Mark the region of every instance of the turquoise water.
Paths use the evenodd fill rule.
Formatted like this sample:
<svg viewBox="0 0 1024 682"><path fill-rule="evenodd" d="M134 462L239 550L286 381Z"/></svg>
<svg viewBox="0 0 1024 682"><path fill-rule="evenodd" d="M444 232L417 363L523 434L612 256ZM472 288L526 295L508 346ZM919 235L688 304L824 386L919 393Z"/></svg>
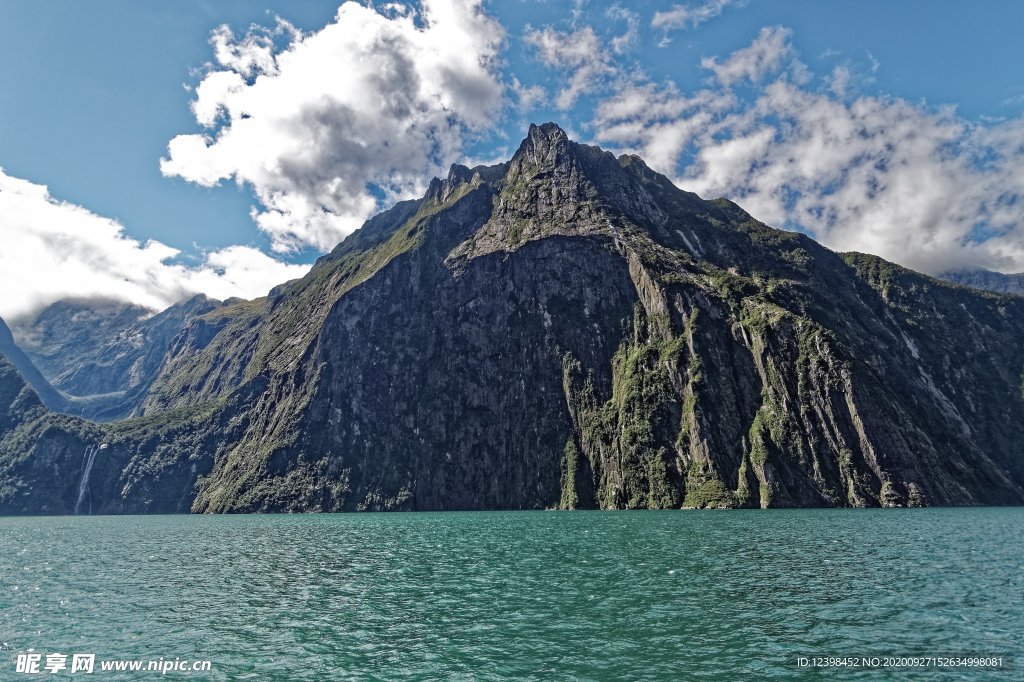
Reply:
<svg viewBox="0 0 1024 682"><path fill-rule="evenodd" d="M1020 656L1024 647L1024 509L924 509L695 512L524 512L331 515L0 518L0 679L34 679L14 674L16 653L94 652L98 659L210 659L209 679L750 679L815 675L796 669L797 656L981 655ZM1020 679L1021 666L1008 672L832 671L834 679ZM156 679L157 673L133 673L123 679ZM196 679L200 675L170 672L165 678Z"/></svg>

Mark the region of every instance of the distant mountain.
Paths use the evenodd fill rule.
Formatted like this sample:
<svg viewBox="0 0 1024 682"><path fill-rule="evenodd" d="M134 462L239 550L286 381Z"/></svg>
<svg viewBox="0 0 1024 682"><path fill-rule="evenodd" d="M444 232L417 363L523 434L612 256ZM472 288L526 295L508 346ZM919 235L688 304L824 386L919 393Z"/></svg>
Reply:
<svg viewBox="0 0 1024 682"><path fill-rule="evenodd" d="M13 365L21 376L51 409L60 412L67 411L67 398L51 385L35 366L30 358L16 344L10 329L4 320L0 319L0 354Z"/></svg>
<svg viewBox="0 0 1024 682"><path fill-rule="evenodd" d="M192 318L173 340L135 418L101 425L27 406L23 382L7 370L8 428L0 434L0 513L69 513L83 488L95 513L460 509L893 506L1024 504L1024 299L953 286L868 255L832 253L804 235L768 228L727 200L707 201L677 188L634 156L619 156L571 142L557 125L535 126L508 163L474 169L454 165L446 180L435 179L422 199L399 204L369 221L299 280L279 286L264 299L231 303ZM83 456L98 452L88 481L81 481Z"/></svg>
<svg viewBox="0 0 1024 682"><path fill-rule="evenodd" d="M43 402L51 409L103 421L129 416L140 408L150 386L160 371L172 341L193 319L220 307L222 302L198 295L156 314L142 307L113 301L65 300L52 304L33 317L19 321L13 330L17 344L53 387L62 392L63 400L57 400L50 394L40 391Z"/></svg>
<svg viewBox="0 0 1024 682"><path fill-rule="evenodd" d="M940 279L979 289L997 292L1024 296L1024 273L1012 274L1005 274L982 269L971 269L946 272L940 275Z"/></svg>
<svg viewBox="0 0 1024 682"><path fill-rule="evenodd" d="M100 391L84 382L80 368L104 348L114 342L124 331L151 316L154 312L144 307L116 301L97 299L64 299L51 304L30 318L9 320L16 343L32 360L35 365L54 386L76 395L85 395L109 392L114 389L107 387Z"/></svg>

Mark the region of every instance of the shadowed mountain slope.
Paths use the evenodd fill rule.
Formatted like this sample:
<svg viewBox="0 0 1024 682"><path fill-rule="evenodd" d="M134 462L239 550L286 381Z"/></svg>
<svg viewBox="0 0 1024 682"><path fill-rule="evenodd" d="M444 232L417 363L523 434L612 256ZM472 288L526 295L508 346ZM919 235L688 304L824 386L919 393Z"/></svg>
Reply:
<svg viewBox="0 0 1024 682"><path fill-rule="evenodd" d="M30 410L0 445L0 511L23 513L72 507L66 493L52 493L43 507L40 472L75 479L86 446L103 438L108 445L89 482L93 511L288 511L408 509L753 507L1021 504L1024 498L1024 299L955 287L865 254L834 254L806 236L768 228L727 200L707 201L677 188L638 159L572 143L557 125L534 126L509 163L472 169L456 166L418 201L404 202L379 215L321 259L306 277L280 286L264 299L225 305L191 320L174 340L145 398L142 417L100 427Z"/></svg>

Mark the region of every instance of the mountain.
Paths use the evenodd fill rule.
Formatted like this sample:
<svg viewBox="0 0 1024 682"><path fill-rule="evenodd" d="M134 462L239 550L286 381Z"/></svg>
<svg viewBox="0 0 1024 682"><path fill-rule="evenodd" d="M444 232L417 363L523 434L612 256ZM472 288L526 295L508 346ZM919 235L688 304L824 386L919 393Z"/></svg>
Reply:
<svg viewBox="0 0 1024 682"><path fill-rule="evenodd" d="M60 391L60 400L40 390L44 404L53 410L101 421L123 418L138 411L152 383L160 371L171 343L190 321L219 307L223 303L198 294L157 314L139 306L106 300L62 300L50 305L35 316L18 322L14 327L17 345L41 372L52 387ZM36 381L29 380L38 389Z"/></svg>
<svg viewBox="0 0 1024 682"><path fill-rule="evenodd" d="M677 188L638 159L571 142L557 125L534 126L509 163L471 169L456 165L419 200L401 203L377 216L318 262L306 277L277 287L264 299L230 303L191 320L173 341L140 409L141 417L101 425L32 407L15 409L0 444L0 513L71 513L82 489L94 513L301 511L423 509L749 507L1022 504L1024 498L1024 299L953 286L868 255L832 253L806 236L769 228L726 199L707 201ZM9 375L6 393L25 403L24 390Z"/></svg>
<svg viewBox="0 0 1024 682"><path fill-rule="evenodd" d="M58 411L66 411L68 406L67 398L51 385L35 366L33 362L15 342L11 330L2 318L0 320L0 355L6 358L14 367L19 374L51 409Z"/></svg>
<svg viewBox="0 0 1024 682"><path fill-rule="evenodd" d="M946 272L940 275L940 279L979 289L997 292L1024 296L1024 273L1007 274L981 269L969 269Z"/></svg>
<svg viewBox="0 0 1024 682"><path fill-rule="evenodd" d="M144 307L106 299L64 299L51 304L32 317L11 320L10 325L16 342L54 386L77 395L104 393L110 391L86 389L81 380L79 369L83 363L82 358L90 358L130 327L152 315L152 311Z"/></svg>

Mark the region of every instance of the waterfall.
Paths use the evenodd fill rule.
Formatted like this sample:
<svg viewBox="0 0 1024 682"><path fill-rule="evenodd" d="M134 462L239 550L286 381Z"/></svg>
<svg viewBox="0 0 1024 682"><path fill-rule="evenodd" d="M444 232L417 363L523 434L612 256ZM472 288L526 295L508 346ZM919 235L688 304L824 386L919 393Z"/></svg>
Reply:
<svg viewBox="0 0 1024 682"><path fill-rule="evenodd" d="M94 461L97 452L99 448L95 445L91 445L86 448L83 457L83 469L82 476L80 480L78 496L74 509L74 514L78 515L80 506L88 489L88 480Z"/></svg>

